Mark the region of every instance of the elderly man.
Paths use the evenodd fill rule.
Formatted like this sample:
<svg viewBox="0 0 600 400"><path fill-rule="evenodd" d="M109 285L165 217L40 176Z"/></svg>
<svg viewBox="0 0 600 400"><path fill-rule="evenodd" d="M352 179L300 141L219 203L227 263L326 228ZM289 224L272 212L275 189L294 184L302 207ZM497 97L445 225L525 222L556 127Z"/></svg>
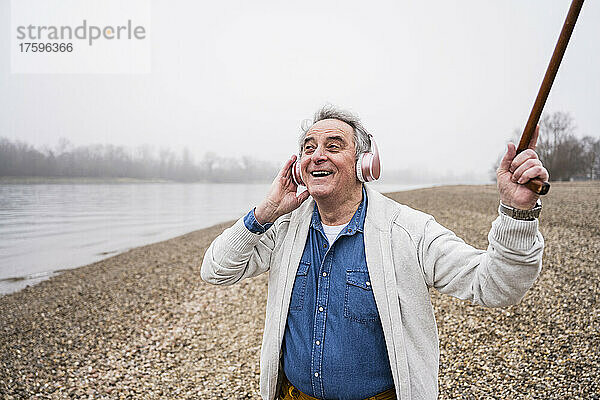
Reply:
<svg viewBox="0 0 600 400"><path fill-rule="evenodd" d="M516 156L515 146L510 144L497 172L501 203L498 216L491 226L488 250L478 250L466 244L453 233L436 222L433 217L395 202L365 185L357 178L356 163L358 156L370 150L371 138L355 115L326 106L316 113L312 124L304 129L300 142L300 170L307 190L299 195L290 170L297 156L292 156L280 171L263 202L216 238L205 254L201 271L202 279L213 284L226 285L269 271L266 316L262 346L260 387L263 399L436 399L438 390L439 345L436 324L428 290L431 286L443 293L490 307L506 306L519 302L540 273L543 244L536 217L539 213L538 196L520 184L537 177L547 181L548 175L534 151L536 134L529 149Z"/></svg>

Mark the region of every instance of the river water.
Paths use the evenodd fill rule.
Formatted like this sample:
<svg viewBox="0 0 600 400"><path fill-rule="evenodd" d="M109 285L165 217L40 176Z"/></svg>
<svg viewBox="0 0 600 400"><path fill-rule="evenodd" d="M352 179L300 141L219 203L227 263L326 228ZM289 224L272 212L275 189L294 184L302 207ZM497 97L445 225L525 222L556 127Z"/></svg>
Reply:
<svg viewBox="0 0 600 400"><path fill-rule="evenodd" d="M48 278L62 270L85 265L139 246L164 240L221 222L238 218L263 199L269 188L269 184L235 184L120 183L112 184L0 184L0 294L10 293ZM374 184L378 191L385 192L412 189L420 186Z"/></svg>

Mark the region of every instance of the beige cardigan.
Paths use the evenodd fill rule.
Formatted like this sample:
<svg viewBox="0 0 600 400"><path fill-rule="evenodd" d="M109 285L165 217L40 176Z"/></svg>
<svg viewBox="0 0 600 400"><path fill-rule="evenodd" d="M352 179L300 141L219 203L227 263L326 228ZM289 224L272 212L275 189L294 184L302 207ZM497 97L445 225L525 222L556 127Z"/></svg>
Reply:
<svg viewBox="0 0 600 400"><path fill-rule="evenodd" d="M453 233L436 222L433 217L400 204L378 193L367 185L368 204L364 230L366 257L371 282L384 333L387 350L398 399L436 399L438 394L439 347L437 327L428 290L431 286L441 292L485 306L495 307L511 305L519 302L539 275L543 249L543 239L538 230L538 221L519 221L502 214L492 223L487 251L476 249L466 244ZM201 270L201 277L209 283L227 285L269 271L266 315L261 355L260 391L263 399L272 400L277 396L281 345L286 324L292 288L307 238L314 200L310 198L296 210L279 218L266 233L260 235L247 231L242 218L215 239L205 254Z"/></svg>

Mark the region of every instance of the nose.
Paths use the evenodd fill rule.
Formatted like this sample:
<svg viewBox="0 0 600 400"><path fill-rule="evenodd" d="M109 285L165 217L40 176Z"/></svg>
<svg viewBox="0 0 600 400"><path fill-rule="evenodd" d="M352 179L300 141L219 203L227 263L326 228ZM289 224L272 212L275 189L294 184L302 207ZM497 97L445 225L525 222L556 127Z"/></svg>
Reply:
<svg viewBox="0 0 600 400"><path fill-rule="evenodd" d="M312 154L311 159L315 164L318 164L326 160L327 158L323 147L319 145Z"/></svg>

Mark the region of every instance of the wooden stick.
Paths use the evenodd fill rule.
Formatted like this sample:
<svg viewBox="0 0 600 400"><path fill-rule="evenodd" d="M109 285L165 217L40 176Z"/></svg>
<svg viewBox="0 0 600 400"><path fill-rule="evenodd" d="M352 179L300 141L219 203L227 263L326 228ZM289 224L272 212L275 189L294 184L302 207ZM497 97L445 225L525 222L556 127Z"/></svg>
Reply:
<svg viewBox="0 0 600 400"><path fill-rule="evenodd" d="M585 0L573 0L572 2L549 64L531 112L517 148L517 154L528 148L533 134L538 123L543 109L569 41L584 1ZM548 193L550 186L549 182L544 182L539 179L533 179L524 184L528 188L541 195Z"/></svg>

